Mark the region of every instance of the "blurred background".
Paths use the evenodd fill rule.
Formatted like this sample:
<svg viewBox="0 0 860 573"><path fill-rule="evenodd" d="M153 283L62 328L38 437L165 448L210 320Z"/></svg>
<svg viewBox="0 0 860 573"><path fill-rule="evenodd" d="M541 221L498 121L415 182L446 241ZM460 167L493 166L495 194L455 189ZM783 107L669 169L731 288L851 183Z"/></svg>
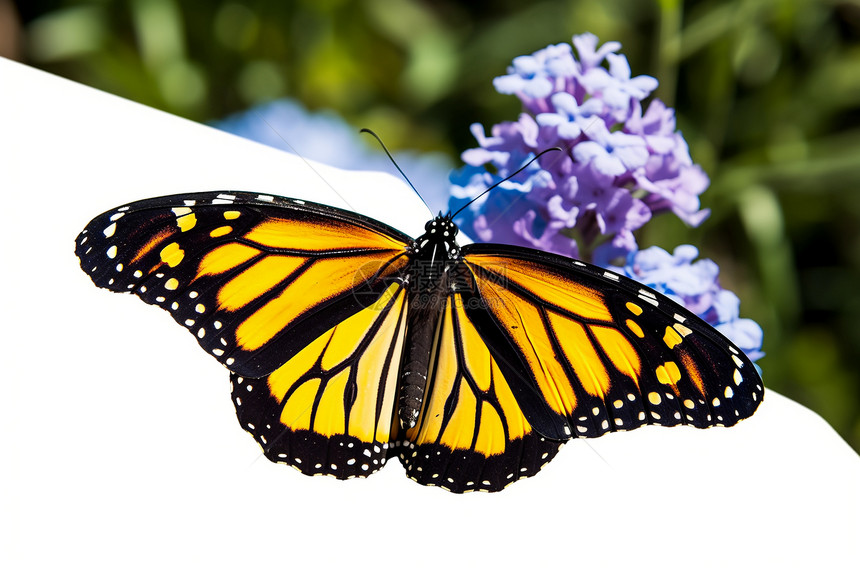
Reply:
<svg viewBox="0 0 860 573"><path fill-rule="evenodd" d="M655 95L677 110L678 124L689 144L694 161L702 165L713 181L701 202L714 213L699 229L689 229L672 216L646 226L638 244L672 248L690 242L721 266L721 284L741 296L741 314L763 326L765 357L759 361L766 385L817 411L860 452L860 128L860 0L621 0L453 2L444 0L295 0L290 2L226 0L0 0L0 55L198 122L245 121L239 112L286 97L294 118L322 137L324 151L346 167L364 141L344 143L360 126L375 129L393 150L405 150L403 166L423 191L433 185L445 192L448 168L460 166L459 153L476 145L468 127L475 121L488 126L518 117L519 99L494 92L491 78L503 74L512 59L587 31L621 43L635 75L649 74L661 81ZM304 136L283 135L303 154Z"/></svg>

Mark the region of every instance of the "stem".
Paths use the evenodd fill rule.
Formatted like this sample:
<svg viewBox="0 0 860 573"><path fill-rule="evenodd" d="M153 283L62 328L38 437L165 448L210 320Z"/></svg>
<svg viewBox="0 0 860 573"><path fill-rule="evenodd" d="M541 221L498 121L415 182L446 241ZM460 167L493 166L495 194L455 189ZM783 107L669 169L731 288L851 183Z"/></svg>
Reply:
<svg viewBox="0 0 860 573"><path fill-rule="evenodd" d="M660 97L668 107L673 107L676 95L678 70L681 48L681 29L683 13L683 5L681 0L658 0L660 12L658 28L658 37L657 72L656 76L660 82L658 90Z"/></svg>

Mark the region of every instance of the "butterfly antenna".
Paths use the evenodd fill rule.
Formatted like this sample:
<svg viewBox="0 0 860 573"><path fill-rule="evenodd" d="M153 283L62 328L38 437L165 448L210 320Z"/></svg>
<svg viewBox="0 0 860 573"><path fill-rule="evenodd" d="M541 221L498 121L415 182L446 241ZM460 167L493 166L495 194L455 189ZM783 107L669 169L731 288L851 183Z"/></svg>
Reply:
<svg viewBox="0 0 860 573"><path fill-rule="evenodd" d="M259 120L266 124L278 138L280 138L283 142L292 152L295 155L303 161L309 169L315 173L350 209L354 209L350 203L334 188L329 181L325 179L321 173L314 168L312 164L287 141L281 134L281 133L272 126L259 111L253 110L256 114Z"/></svg>
<svg viewBox="0 0 860 573"><path fill-rule="evenodd" d="M542 156L551 151L564 151L559 147L552 147L542 151L514 172L508 176L494 184L464 205L449 217L452 219L458 215L463 210L480 198L501 184L513 178Z"/></svg>
<svg viewBox="0 0 860 573"><path fill-rule="evenodd" d="M365 133L369 134L376 139L379 144L388 157L391 162L401 175L403 178L429 209L429 205L427 205L423 198L401 168L399 166L379 136L373 131L367 128L360 129L360 133Z"/></svg>

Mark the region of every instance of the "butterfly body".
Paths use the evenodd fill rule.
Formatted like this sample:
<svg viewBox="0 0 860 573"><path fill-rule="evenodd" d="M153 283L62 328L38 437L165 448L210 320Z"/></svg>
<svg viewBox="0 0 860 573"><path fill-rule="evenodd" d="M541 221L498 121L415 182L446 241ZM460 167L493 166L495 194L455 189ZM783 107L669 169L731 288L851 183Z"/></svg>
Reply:
<svg viewBox="0 0 860 573"><path fill-rule="evenodd" d="M405 338L405 351L401 371L400 399L398 414L402 430L414 427L418 420L428 379L435 337L449 289L449 274L453 267L463 263L458 259L459 247L455 241L458 229L451 219L440 215L425 224L425 232L412 243L409 250L411 272L407 276L409 312Z"/></svg>
<svg viewBox="0 0 860 573"><path fill-rule="evenodd" d="M412 480L456 491L495 491L539 471L567 440L646 425L730 426L754 413L764 391L753 364L731 342L683 307L632 280L581 262L525 248L486 244L456 245L457 228L448 216L433 218L418 239L356 213L304 201L251 193L227 191L161 197L124 205L96 217L77 238L76 253L95 285L117 292L128 292L164 309L196 338L201 347L229 370L239 424L254 437L270 460L290 465L309 475L324 474L342 478L369 476L396 455Z"/></svg>

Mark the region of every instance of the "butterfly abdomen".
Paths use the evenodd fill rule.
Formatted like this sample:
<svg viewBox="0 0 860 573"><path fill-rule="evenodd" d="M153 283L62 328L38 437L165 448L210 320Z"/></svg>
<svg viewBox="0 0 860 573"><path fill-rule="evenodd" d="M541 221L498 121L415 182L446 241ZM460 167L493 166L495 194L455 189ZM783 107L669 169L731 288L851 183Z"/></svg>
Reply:
<svg viewBox="0 0 860 573"><path fill-rule="evenodd" d="M418 420L426 388L435 337L444 305L444 292L434 293L418 293L410 291L409 308L410 312L407 324L404 358L401 368L400 395L398 414L402 429L414 428Z"/></svg>

